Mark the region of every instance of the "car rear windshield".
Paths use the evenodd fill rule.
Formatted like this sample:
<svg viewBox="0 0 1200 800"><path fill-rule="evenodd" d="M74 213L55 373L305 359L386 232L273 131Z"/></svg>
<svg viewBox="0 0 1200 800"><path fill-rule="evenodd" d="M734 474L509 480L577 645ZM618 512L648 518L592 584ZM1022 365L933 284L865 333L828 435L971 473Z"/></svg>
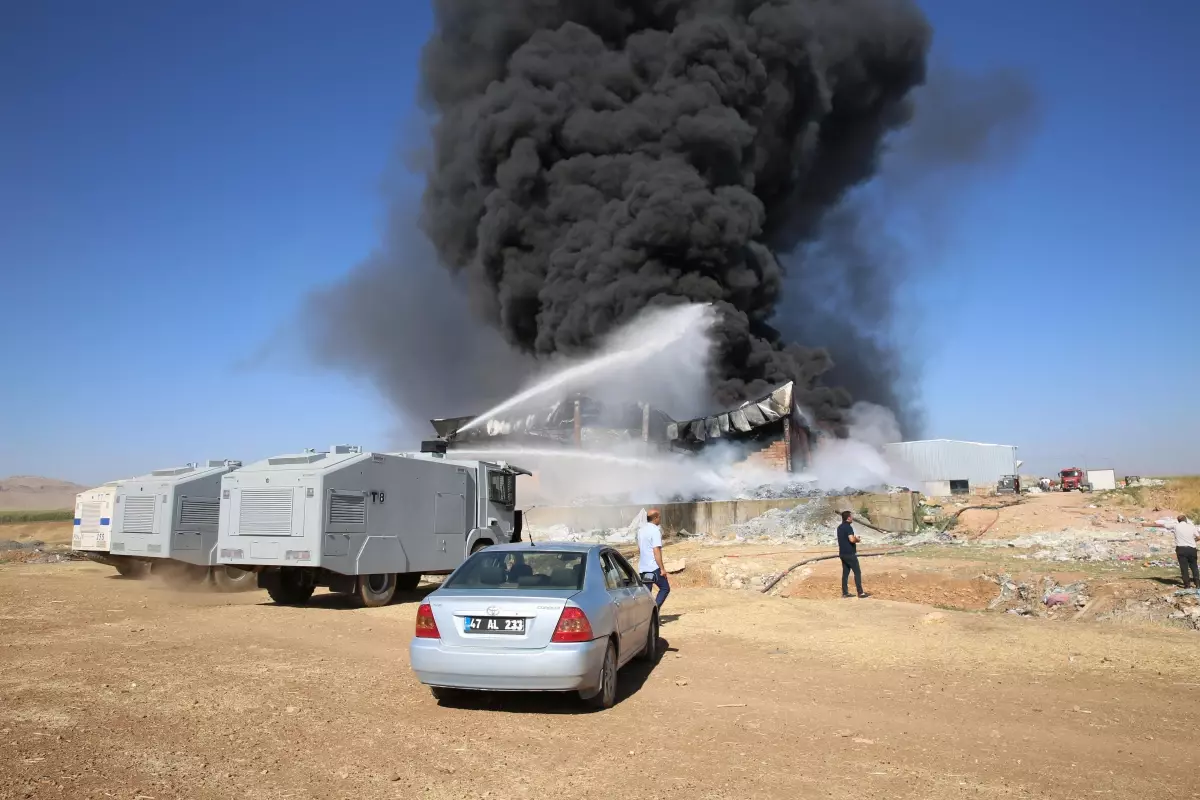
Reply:
<svg viewBox="0 0 1200 800"><path fill-rule="evenodd" d="M444 583L445 588L500 590L535 589L580 590L583 586L585 563L585 553L556 551L522 552L485 550L471 556Z"/></svg>

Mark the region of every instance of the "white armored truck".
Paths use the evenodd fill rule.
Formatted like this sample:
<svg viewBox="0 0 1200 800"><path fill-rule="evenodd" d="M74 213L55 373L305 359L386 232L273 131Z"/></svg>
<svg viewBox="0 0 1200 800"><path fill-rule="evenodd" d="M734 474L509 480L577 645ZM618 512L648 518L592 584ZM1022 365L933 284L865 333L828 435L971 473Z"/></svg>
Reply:
<svg viewBox="0 0 1200 800"><path fill-rule="evenodd" d="M304 604L319 585L355 597L367 607L387 605L398 591L415 590L422 574L448 574L476 549L521 539L521 513L515 509L515 477L529 472L502 462L459 460L446 455L444 442L425 442L422 453L375 453L340 444L325 452L308 451L255 462L222 477L218 563L257 571L259 584L279 604Z"/></svg>
<svg viewBox="0 0 1200 800"><path fill-rule="evenodd" d="M115 565L109 558L112 521L115 494L122 481L113 481L77 494L73 522L72 549L92 560ZM128 574L119 565L117 570L124 574Z"/></svg>
<svg viewBox="0 0 1200 800"><path fill-rule="evenodd" d="M109 560L122 574L131 575L153 571L177 583L196 584L211 582L222 592L256 588L254 573L216 563L222 477L241 466L241 461L211 460L203 464L191 463L184 466L156 470L148 474L121 482L115 491Z"/></svg>

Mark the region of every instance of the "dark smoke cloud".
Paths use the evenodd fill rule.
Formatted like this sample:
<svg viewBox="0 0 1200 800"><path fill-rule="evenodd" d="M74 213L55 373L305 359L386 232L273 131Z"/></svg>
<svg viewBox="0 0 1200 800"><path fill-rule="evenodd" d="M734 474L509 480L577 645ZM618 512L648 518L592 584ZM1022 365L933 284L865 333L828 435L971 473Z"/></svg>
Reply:
<svg viewBox="0 0 1200 800"><path fill-rule="evenodd" d="M435 122L429 142L419 236L404 205L396 203L384 247L345 281L310 299L311 343L319 361L348 371L365 370L409 420L476 411L515 390L536 362L554 354L577 354L648 305L708 300L722 310L712 400L723 407L795 379L800 401L840 428L854 392L907 413L911 376L888 336L902 260L894 257L858 199L857 187L875 183L898 131L909 138L895 184L917 183L922 164L975 158L972 148L988 141L990 105L967 98L972 121L954 118L962 92L929 93L931 116L951 125L913 126L914 91L924 83L931 32L921 12L904 0L434 0L436 28L423 53L423 90Z"/></svg>
<svg viewBox="0 0 1200 800"><path fill-rule="evenodd" d="M540 355L587 350L598 338L651 303L714 301L723 312L714 400L730 404L791 378L801 385L801 400L826 419L838 422L851 397L820 382L832 365L828 353L785 341L771 325L784 283L775 253L813 239L824 216L850 189L875 175L885 134L909 121L909 92L923 81L930 30L917 8L901 0L848 0L844 2L653 1L581 2L437 0L437 28L424 53L425 90L440 118L433 132L434 160L425 195L423 225L444 264L490 299L485 313L519 351Z"/></svg>

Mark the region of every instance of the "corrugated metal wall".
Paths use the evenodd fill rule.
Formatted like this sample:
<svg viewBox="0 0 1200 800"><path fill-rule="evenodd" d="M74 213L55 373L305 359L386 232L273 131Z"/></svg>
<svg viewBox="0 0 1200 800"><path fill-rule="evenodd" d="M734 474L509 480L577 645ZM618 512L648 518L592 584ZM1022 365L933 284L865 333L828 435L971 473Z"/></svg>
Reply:
<svg viewBox="0 0 1200 800"><path fill-rule="evenodd" d="M887 455L910 466L914 473L913 477L925 482L959 480L968 480L972 486L994 484L1002 475L1017 474L1016 446L987 444L948 440L929 440L888 444L883 447Z"/></svg>

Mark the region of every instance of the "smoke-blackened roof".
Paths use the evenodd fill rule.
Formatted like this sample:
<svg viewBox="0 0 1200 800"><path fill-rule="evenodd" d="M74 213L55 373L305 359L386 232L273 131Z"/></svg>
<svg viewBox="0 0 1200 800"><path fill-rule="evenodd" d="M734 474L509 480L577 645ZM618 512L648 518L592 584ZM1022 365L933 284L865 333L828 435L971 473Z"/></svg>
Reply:
<svg viewBox="0 0 1200 800"><path fill-rule="evenodd" d="M717 439L735 438L744 434L752 434L761 428L789 417L811 431L813 427L806 414L794 405L794 386L791 381L778 387L765 396L744 403L736 408L712 415L674 423L668 426L667 439L688 447L695 447Z"/></svg>
<svg viewBox="0 0 1200 800"><path fill-rule="evenodd" d="M481 442L501 438L529 443L567 443L572 441L574 433L575 401L580 402L580 420L583 439L602 439L641 438L643 431L643 405L634 403L605 403L583 395L574 395L549 406L498 416L462 433L457 433L473 416L430 420L439 437L453 439L456 443ZM811 433L815 427L804 411L795 405L793 382L788 382L757 399L746 402L735 408L712 415L677 422L661 410L651 407L649 439L692 449L715 440L736 439L744 435L751 435L788 416Z"/></svg>

